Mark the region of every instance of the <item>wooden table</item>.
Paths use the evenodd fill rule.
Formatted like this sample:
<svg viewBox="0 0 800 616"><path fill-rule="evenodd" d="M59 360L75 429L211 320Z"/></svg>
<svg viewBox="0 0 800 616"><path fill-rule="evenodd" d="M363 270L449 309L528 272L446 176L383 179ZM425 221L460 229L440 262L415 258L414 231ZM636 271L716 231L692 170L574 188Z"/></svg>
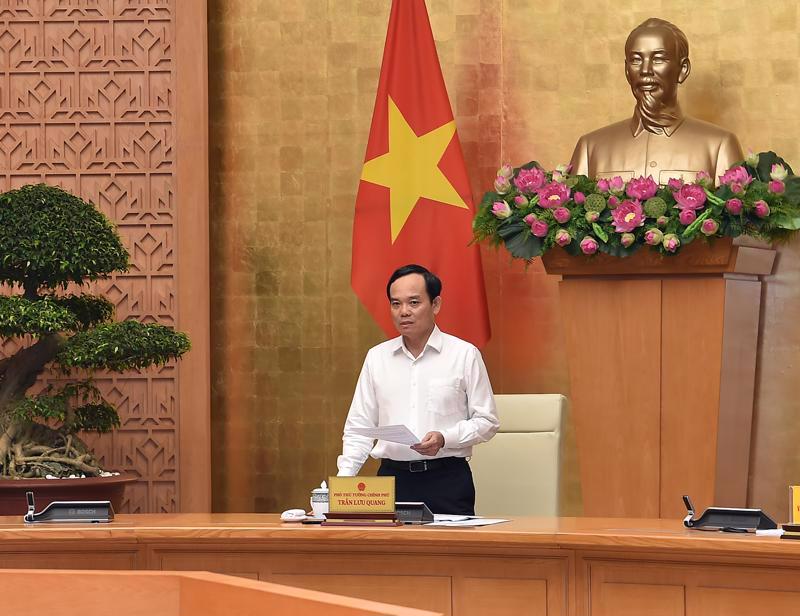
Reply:
<svg viewBox="0 0 800 616"><path fill-rule="evenodd" d="M477 529L453 529L422 527L384 528L329 528L280 523L276 515L198 514L154 515L119 515L113 524L85 526L70 525L25 527L17 518L0 518L0 568L207 570L463 616L519 614L641 615L798 614L800 610L800 543L771 537L687 531L679 521L659 520L568 518L521 518L505 524Z"/></svg>

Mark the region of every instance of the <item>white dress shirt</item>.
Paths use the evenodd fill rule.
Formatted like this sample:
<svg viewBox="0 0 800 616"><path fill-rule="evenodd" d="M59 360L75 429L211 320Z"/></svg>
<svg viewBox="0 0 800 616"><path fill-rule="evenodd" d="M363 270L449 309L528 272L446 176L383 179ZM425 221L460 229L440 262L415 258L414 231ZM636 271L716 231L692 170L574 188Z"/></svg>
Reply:
<svg viewBox="0 0 800 616"><path fill-rule="evenodd" d="M352 428L405 424L420 440L430 431L440 431L444 438L444 446L434 457L469 457L475 444L487 441L498 431L499 421L487 372L479 350L470 343L442 332L435 325L424 349L416 359L405 347L401 336L378 345L369 350L363 365L345 425L343 437L343 452L337 461L340 476L356 476L368 456L403 461L431 459L416 452L408 446L379 440L373 448L373 439L353 434Z"/></svg>

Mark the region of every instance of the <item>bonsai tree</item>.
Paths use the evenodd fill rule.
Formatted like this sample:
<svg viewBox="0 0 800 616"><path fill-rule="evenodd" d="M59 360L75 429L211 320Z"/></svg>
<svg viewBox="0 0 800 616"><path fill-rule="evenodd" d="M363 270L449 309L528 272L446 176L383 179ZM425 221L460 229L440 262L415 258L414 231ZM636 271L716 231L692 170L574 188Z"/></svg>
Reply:
<svg viewBox="0 0 800 616"><path fill-rule="evenodd" d="M90 378L97 369L119 372L162 364L185 353L191 347L186 335L164 326L130 321L114 322L112 302L100 296L66 293L71 282L78 286L128 269L128 255L113 224L91 204L54 186L30 185L0 195L0 282L11 295L0 295L0 338L19 338L18 351L0 361L0 478L17 478L102 474L97 460L77 436L80 431L108 432L121 424L116 410L101 394ZM32 396L27 393L46 368L62 375L55 382Z"/></svg>

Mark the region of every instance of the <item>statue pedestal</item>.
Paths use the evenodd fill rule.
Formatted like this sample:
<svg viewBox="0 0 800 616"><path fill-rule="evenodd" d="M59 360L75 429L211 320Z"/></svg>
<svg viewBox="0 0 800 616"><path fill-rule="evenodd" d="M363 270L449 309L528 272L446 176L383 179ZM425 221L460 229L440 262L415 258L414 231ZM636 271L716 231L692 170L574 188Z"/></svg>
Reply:
<svg viewBox="0 0 800 616"><path fill-rule="evenodd" d="M771 273L775 251L764 247L736 245L726 238L709 245L698 239L674 257L662 257L645 247L626 260L603 255L574 257L557 248L543 256L546 272L563 276L560 286L561 309L570 368L571 406L575 424L585 516L663 517L678 518L686 514L680 496L688 493L699 511L708 506L746 506L746 502L761 294L761 276Z"/></svg>

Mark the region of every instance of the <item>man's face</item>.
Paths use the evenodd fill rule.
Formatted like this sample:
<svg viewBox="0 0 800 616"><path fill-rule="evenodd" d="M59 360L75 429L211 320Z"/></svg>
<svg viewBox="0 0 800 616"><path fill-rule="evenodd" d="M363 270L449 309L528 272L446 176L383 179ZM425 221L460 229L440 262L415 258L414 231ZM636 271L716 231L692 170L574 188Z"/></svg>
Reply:
<svg viewBox="0 0 800 616"><path fill-rule="evenodd" d="M689 66L687 58L682 62L678 55L677 42L671 32L664 27L643 28L634 34L626 46L626 76L635 97L640 101L647 99L663 104L673 104L677 99L677 87L688 75Z"/></svg>
<svg viewBox="0 0 800 616"><path fill-rule="evenodd" d="M412 338L420 337L432 330L436 315L439 311L442 299L438 296L432 303L427 293L424 278L421 274L414 273L399 278L393 282L390 288L390 303L392 318L396 328L401 335Z"/></svg>

